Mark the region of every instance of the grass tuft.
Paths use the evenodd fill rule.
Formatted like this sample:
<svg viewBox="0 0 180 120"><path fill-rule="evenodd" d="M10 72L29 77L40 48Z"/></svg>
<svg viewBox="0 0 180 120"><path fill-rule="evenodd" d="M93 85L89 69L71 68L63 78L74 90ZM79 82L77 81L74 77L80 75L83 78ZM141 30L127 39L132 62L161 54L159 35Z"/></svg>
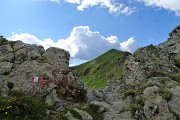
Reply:
<svg viewBox="0 0 180 120"><path fill-rule="evenodd" d="M73 116L79 120L82 120L82 116L76 111L72 109L71 108L70 112Z"/></svg>
<svg viewBox="0 0 180 120"><path fill-rule="evenodd" d="M128 107L132 114L134 116L137 110L141 110L142 108L142 106L134 105L136 104L132 104L128 106Z"/></svg>
<svg viewBox="0 0 180 120"><path fill-rule="evenodd" d="M162 97L168 101L170 101L173 95L171 91L169 89L162 87L160 87L159 91L162 96Z"/></svg>
<svg viewBox="0 0 180 120"><path fill-rule="evenodd" d="M173 74L169 76L170 78L180 83L180 74Z"/></svg>

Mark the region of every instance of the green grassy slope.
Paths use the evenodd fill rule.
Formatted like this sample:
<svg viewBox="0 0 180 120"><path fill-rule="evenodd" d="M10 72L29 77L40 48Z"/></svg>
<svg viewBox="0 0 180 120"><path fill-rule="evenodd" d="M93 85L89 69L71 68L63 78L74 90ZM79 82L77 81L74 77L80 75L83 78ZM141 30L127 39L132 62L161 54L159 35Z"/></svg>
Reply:
<svg viewBox="0 0 180 120"><path fill-rule="evenodd" d="M126 52L119 51L115 49L111 49L111 50L105 53L97 58L93 60L77 66L73 67L70 68L76 72L76 73L80 78L83 83L88 86L93 88L98 89L104 88L107 84L107 82L109 79L113 79L117 80L121 78L122 76L124 62L126 58L130 53Z"/></svg>

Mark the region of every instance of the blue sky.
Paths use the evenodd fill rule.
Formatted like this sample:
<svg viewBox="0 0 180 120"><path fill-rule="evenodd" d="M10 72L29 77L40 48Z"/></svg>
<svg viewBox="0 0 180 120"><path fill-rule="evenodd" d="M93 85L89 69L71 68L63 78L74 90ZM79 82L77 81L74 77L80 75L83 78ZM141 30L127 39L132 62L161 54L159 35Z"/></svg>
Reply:
<svg viewBox="0 0 180 120"><path fill-rule="evenodd" d="M142 47L151 44L157 45L167 40L169 32L175 27L180 24L180 0L0 0L0 13L1 17L0 22L0 34L11 40L21 40L30 44L34 44L43 45L46 49L53 46L65 49L69 51L71 55L71 59L70 64L73 65L90 60L113 48L126 51L133 52L140 47Z"/></svg>

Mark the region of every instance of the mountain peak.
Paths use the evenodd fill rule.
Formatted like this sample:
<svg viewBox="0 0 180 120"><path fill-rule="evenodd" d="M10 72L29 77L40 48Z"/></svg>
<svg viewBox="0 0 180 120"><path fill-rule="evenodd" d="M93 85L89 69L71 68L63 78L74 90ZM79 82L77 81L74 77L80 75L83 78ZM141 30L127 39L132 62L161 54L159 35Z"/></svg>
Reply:
<svg viewBox="0 0 180 120"><path fill-rule="evenodd" d="M177 27L173 29L171 33L169 33L169 36L177 35L177 33L179 37L180 34L180 25L178 26Z"/></svg>
<svg viewBox="0 0 180 120"><path fill-rule="evenodd" d="M168 38L168 40L166 42L159 44L159 47L163 49L165 49L170 53L179 53L180 51L180 26L178 26L174 29L173 29L171 33L169 34L170 38Z"/></svg>
<svg viewBox="0 0 180 120"><path fill-rule="evenodd" d="M112 49L110 50L98 57L93 60L77 66L72 67L72 69L76 71L76 72L79 76L80 77L82 82L83 82L88 86L99 89L105 87L108 83L106 82L110 79L118 79L122 78L122 74L124 62L129 54L130 56L131 54L132 53L124 52L116 49ZM99 78L98 83L97 85L97 78ZM93 73L93 77L92 75ZM116 74L117 73L119 74Z"/></svg>
<svg viewBox="0 0 180 120"><path fill-rule="evenodd" d="M107 52L116 51L120 51L114 48L112 49L111 49Z"/></svg>

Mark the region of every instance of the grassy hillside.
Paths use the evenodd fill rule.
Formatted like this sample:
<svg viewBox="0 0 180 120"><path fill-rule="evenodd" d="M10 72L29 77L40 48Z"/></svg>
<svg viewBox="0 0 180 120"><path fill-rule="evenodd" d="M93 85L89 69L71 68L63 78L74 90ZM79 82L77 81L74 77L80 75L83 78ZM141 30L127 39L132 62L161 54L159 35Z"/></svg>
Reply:
<svg viewBox="0 0 180 120"><path fill-rule="evenodd" d="M77 66L73 67L70 68L75 71L80 78L83 83L90 87L97 89L104 88L107 84L108 79L113 79L117 80L121 78L122 76L124 62L126 58L130 53L126 52L119 51L115 49L111 49L111 50L105 53L97 58L93 60Z"/></svg>

